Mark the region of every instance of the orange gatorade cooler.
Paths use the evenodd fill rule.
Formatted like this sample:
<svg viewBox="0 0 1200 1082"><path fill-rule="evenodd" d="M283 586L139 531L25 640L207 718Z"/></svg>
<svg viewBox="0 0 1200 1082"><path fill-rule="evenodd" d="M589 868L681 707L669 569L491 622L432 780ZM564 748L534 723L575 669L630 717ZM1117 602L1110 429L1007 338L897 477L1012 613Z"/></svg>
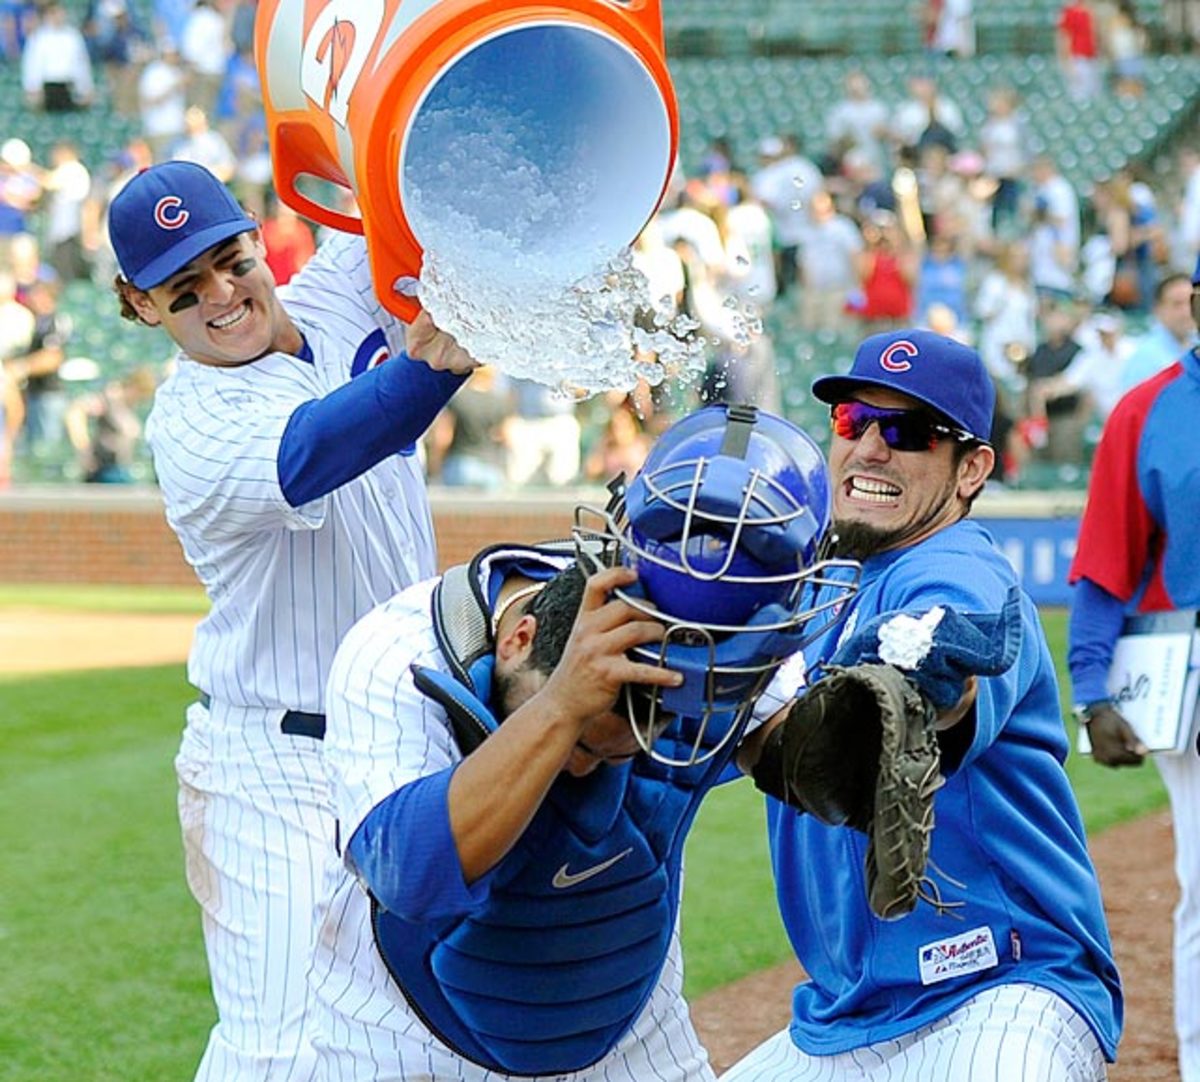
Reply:
<svg viewBox="0 0 1200 1082"><path fill-rule="evenodd" d="M555 4L475 0L261 0L256 21L256 61L261 75L276 188L283 202L320 224L365 235L376 289L386 308L409 320L419 310L413 292L427 244L439 229L460 229L480 238L513 231L508 243L561 276L586 272L589 253L605 249L610 255L634 240L664 197L679 141L676 98L665 60L659 0L564 0ZM357 216L318 200L305 176L333 182L355 198Z"/></svg>

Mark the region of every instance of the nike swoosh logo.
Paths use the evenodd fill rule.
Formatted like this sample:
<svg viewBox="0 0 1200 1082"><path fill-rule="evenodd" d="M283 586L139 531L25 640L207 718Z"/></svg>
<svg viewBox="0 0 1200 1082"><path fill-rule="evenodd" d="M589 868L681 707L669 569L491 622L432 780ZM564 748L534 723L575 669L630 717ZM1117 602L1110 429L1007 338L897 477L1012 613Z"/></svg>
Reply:
<svg viewBox="0 0 1200 1082"><path fill-rule="evenodd" d="M603 862L576 873L570 873L566 863L557 871L552 881L552 886L557 889L565 889L582 883L604 872L619 862L632 852L632 846L611 858Z"/></svg>

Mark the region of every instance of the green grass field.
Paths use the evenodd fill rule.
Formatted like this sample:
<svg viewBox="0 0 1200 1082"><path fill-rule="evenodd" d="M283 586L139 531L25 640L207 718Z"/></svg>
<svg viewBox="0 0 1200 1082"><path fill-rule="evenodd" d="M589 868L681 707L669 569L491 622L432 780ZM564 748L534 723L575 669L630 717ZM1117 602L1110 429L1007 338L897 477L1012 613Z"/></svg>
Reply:
<svg viewBox="0 0 1200 1082"><path fill-rule="evenodd" d="M185 888L175 809L174 759L185 706L192 696L180 666L0 680L0 847L0 937L6 965L0 966L0 1082L141 1082L190 1078L213 1018L196 910ZM690 840L683 928L689 995L693 996L787 957L788 949L777 917L766 853L761 800L748 782L728 786L709 797ZM1090 831L1159 807L1166 798L1153 768L1115 773L1073 756L1069 767ZM93 606L138 611L203 611L190 591L130 601L129 591L96 592ZM0 589L0 606L55 603L44 591ZM1065 615L1052 611L1044 617L1056 657L1063 657ZM79 603L79 592L62 592L59 604Z"/></svg>

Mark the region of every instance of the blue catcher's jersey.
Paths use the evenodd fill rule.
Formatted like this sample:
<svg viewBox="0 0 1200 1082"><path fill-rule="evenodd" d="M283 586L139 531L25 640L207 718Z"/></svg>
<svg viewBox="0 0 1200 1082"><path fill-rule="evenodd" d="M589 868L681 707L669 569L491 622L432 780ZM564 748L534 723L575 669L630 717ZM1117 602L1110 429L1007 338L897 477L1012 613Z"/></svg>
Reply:
<svg viewBox="0 0 1200 1082"><path fill-rule="evenodd" d="M561 774L522 838L493 871L487 900L480 909L438 922L411 922L373 903L373 928L378 951L413 1010L440 1040L463 1057L488 1068L511 1074L550 1075L580 1070L603 1058L625 1035L654 992L666 958L679 903L683 842L704 794L716 783L731 758L737 741L730 741L721 753L697 767L666 766L643 755L620 766L604 765L583 778ZM462 710L491 729L497 724L485 704L490 686L490 656L470 668L470 680L479 696L448 674L427 669L416 672L418 686L452 714ZM686 725L677 720L661 741L684 740Z"/></svg>

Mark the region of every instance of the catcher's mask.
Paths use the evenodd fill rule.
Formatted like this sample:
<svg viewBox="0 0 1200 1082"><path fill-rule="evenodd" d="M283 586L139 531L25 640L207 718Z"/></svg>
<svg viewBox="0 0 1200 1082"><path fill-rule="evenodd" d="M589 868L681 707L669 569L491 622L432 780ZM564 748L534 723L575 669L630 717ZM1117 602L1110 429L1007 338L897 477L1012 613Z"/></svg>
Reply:
<svg viewBox="0 0 1200 1082"><path fill-rule="evenodd" d="M574 536L583 568L620 562L638 570L636 586L615 592L622 600L665 624L664 640L631 651L638 660L671 668L685 675L680 688L627 687L625 703L638 744L654 759L675 767L705 762L742 733L754 701L783 661L824 632L837 617L841 604L857 587L857 573L834 581L825 574L834 566L859 569L855 562L821 558L832 502L825 460L814 440L786 420L751 406L722 404L697 410L665 431L627 488L618 478L606 510L582 505L576 509ZM686 753L656 741L663 729L678 716ZM599 561L595 556L595 541L601 541Z"/></svg>

